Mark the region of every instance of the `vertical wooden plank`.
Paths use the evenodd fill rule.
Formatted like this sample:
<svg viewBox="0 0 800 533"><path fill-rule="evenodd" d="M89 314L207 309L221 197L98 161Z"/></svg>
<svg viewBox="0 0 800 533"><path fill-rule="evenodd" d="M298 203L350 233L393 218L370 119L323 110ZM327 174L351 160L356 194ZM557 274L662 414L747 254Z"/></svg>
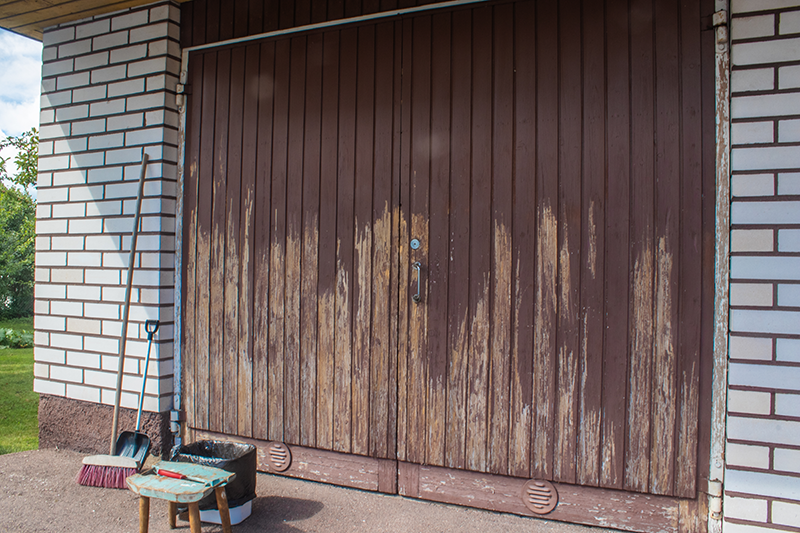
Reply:
<svg viewBox="0 0 800 533"><path fill-rule="evenodd" d="M311 0L295 0L295 26L301 26L309 24L311 21Z"/></svg>
<svg viewBox="0 0 800 533"><path fill-rule="evenodd" d="M209 365L210 297L211 216L212 212L214 133L215 118L217 53L210 52L201 56L203 61L201 114L203 127L200 136L200 159L198 167L198 201L196 281L197 287L195 346L196 391L195 396L195 422L199 429L209 429L209 412L210 380Z"/></svg>
<svg viewBox="0 0 800 533"><path fill-rule="evenodd" d="M281 0L265 0L264 11L264 27L263 31L266 32L274 31L280 28Z"/></svg>
<svg viewBox="0 0 800 533"><path fill-rule="evenodd" d="M392 180L391 187L391 260L389 292L391 305L390 313L388 381L387 383L389 400L387 421L387 457L398 459L401 447L399 442L400 430L400 397L401 386L399 382L400 367L404 349L401 343L400 336L403 330L401 317L405 306L400 303L405 301L404 284L401 283L403 269L400 264L404 261L404 235L401 229L402 211L401 206L402 190L401 186L402 170L402 154L401 129L403 125L402 92L404 80L401 74L403 54L403 24L400 20L392 23L394 32L393 59L391 66L393 73L393 123L391 171Z"/></svg>
<svg viewBox="0 0 800 533"><path fill-rule="evenodd" d="M241 249L239 241L241 209L241 175L243 106L244 92L244 48L231 49L230 92L228 122L226 126L228 130L227 163L226 171L227 177L226 189L224 243L224 333L225 343L223 347L224 358L223 365L225 377L223 395L223 431L228 434L235 434L238 426L238 405L239 313L240 295L239 290Z"/></svg>
<svg viewBox="0 0 800 533"><path fill-rule="evenodd" d="M514 62L513 6L509 4L494 7L493 32L493 128L492 151L492 254L491 265L493 278L491 300L491 351L490 355L488 421L489 427L488 472L506 474L508 470L509 452L510 376L512 285L513 181L514 73Z"/></svg>
<svg viewBox="0 0 800 533"><path fill-rule="evenodd" d="M702 166L703 158L701 72L702 66L701 55L702 51L699 2L695 0L684 0L680 5L681 67L681 148L682 156L681 179L681 212L686 214L681 220L680 267L680 301L679 316L680 332L678 382L679 398L677 427L678 432L675 483L675 496L690 498L695 496L697 475L698 423L700 361L700 346L702 313Z"/></svg>
<svg viewBox="0 0 800 533"><path fill-rule="evenodd" d="M552 479L555 417L556 337L556 290L558 271L558 117L558 13L554 2L537 3L536 25L537 75L538 83L536 97L537 108L536 169L537 210L536 261L536 290L534 323L533 386L533 404L535 408L532 441L531 476Z"/></svg>
<svg viewBox="0 0 800 533"><path fill-rule="evenodd" d="M489 371L491 259L492 233L491 190L492 134L492 60L491 31L493 18L490 8L483 7L473 10L473 68L472 72L473 98L472 102L471 187L470 222L470 324L466 450L466 465L469 470L484 471L487 467Z"/></svg>
<svg viewBox="0 0 800 533"><path fill-rule="evenodd" d="M264 10L266 2L262 0L249 0L249 5L247 21L247 35L255 35L264 32L264 22L263 18L264 14Z"/></svg>
<svg viewBox="0 0 800 533"><path fill-rule="evenodd" d="M187 48L193 46L194 43L193 38L193 31L195 26L194 17L194 10L195 4L188 3L185 5L180 5L180 18L182 25L180 35L180 42L181 48Z"/></svg>
<svg viewBox="0 0 800 533"><path fill-rule="evenodd" d="M336 251L337 245L336 211L337 185L339 73L340 52L338 31L324 33L323 53L320 180L319 265L318 313L317 386L317 446L326 449L333 449L334 414L335 406L334 400L335 352Z"/></svg>
<svg viewBox="0 0 800 533"><path fill-rule="evenodd" d="M378 12L380 8L380 0L362 0L362 14L367 15L365 14L370 14Z"/></svg>
<svg viewBox="0 0 800 533"><path fill-rule="evenodd" d="M352 322L354 273L353 266L354 242L354 193L356 92L357 30L351 28L341 32L340 39L338 180L337 203L336 298L336 318L334 400L334 451L350 452L352 448L352 428L353 422L352 399L352 334L353 326Z"/></svg>
<svg viewBox="0 0 800 533"><path fill-rule="evenodd" d="M626 444L625 488L638 491L646 491L649 485L650 419L653 335L653 283L654 279L653 220L654 195L653 184L654 161L653 152L654 138L653 33L653 14L650 0L631 0L631 108L632 112L631 139L631 185L632 215L630 240L632 268L630 282L630 305L629 326L630 346L628 416L628 429Z"/></svg>
<svg viewBox="0 0 800 533"><path fill-rule="evenodd" d="M327 20L327 0L311 0L311 23L317 23L322 22Z"/></svg>
<svg viewBox="0 0 800 533"><path fill-rule="evenodd" d="M600 486L619 489L623 487L626 425L627 386L629 283L630 167L630 125L629 16L627 2L613 1L608 3L606 16L607 106L607 156L608 166L605 273L607 298L604 309L606 317L604 349L602 412L602 436Z"/></svg>
<svg viewBox="0 0 800 533"><path fill-rule="evenodd" d="M241 191L242 203L240 223L241 265L239 280L240 286L238 352L238 413L237 434L249 437L253 436L253 390L254 348L256 333L254 329L255 248L256 226L255 222L256 198L256 176L258 147L259 69L259 45L250 45L245 48L242 157L242 184Z"/></svg>
<svg viewBox="0 0 800 533"><path fill-rule="evenodd" d="M289 84L286 189L286 207L285 306L284 398L284 437L286 442L296 444L300 443L300 359L301 339L300 322L302 237L303 150L305 106L306 58L306 36L301 36L290 39L290 61Z"/></svg>
<svg viewBox="0 0 800 533"><path fill-rule="evenodd" d="M228 124L231 56L229 50L218 51L216 103L213 156L213 177L210 264L210 328L209 356L210 360L209 429L220 432L224 430L223 416L225 379L224 375L225 333L224 296L226 195L227 175Z"/></svg>
<svg viewBox="0 0 800 533"><path fill-rule="evenodd" d="M430 240L428 228L430 199L430 169L431 147L430 143L431 39L431 20L429 16L420 16L412 20L413 27L410 104L411 108L410 155L410 228L409 239L417 238L422 244L419 249L410 251L410 260L421 264L419 272L421 301L417 303L409 302L409 358L408 369L409 441L411 445L407 457L409 461L421 463L426 460L426 403L427 397L428 321L430 262ZM409 292L416 293L417 281L417 271L410 270Z"/></svg>
<svg viewBox="0 0 800 533"><path fill-rule="evenodd" d="M232 39L234 35L234 12L236 3L232 4L228 3L216 2L219 10L218 15L219 33L218 40L222 41L225 40Z"/></svg>
<svg viewBox="0 0 800 533"><path fill-rule="evenodd" d="M450 256L448 278L453 290L448 291L448 312L449 318L447 404L446 445L446 466L453 468L464 468L466 464L466 420L469 323L470 225L468 209L452 209L450 215ZM469 206L470 197L470 132L472 120L472 50L471 13L467 10L454 12L452 16L451 83L451 163L450 196L453 205Z"/></svg>
<svg viewBox="0 0 800 533"><path fill-rule="evenodd" d="M254 329L253 364L253 436L260 439L268 439L269 431L268 427L270 387L269 378L269 361L271 304L270 299L271 225L271 187L274 75L275 42L265 42L260 45L259 70L257 89L258 105L257 161L255 182L256 200L254 287Z"/></svg>
<svg viewBox="0 0 800 533"><path fill-rule="evenodd" d="M279 0L279 28L284 29L289 28L294 26L295 6L295 0Z"/></svg>
<svg viewBox="0 0 800 533"><path fill-rule="evenodd" d="M317 366L318 307L319 247L321 108L323 55L323 34L315 34L308 37L306 68L306 78L305 127L303 145L303 237L301 265L301 332L302 338L300 360L300 443L305 446L313 446L316 442Z"/></svg>
<svg viewBox="0 0 800 533"><path fill-rule="evenodd" d="M361 455L369 454L370 373L372 298L373 275L372 270L373 212L373 172L375 73L375 30L373 24L358 28L357 74L356 85L354 195L354 246L352 287L353 299L353 358L352 395L353 429L352 452Z"/></svg>
<svg viewBox="0 0 800 533"><path fill-rule="evenodd" d="M250 1L240 2L233 2L232 9L234 18L233 23L233 37L236 38L248 35L248 28Z"/></svg>
<svg viewBox="0 0 800 533"><path fill-rule="evenodd" d="M198 328L197 330L198 302L197 262L199 202L198 194L199 188L201 149L200 144L203 127L202 117L203 101L203 55L196 53L189 57L189 73L191 85L195 88L192 97L188 100L187 119L186 152L184 198L184 206L185 220L183 226L184 257L183 262L184 297L183 313L183 368L178 370L182 372L182 378L184 386L184 406L187 421L193 426L197 425L196 395L198 375L196 369Z"/></svg>
<svg viewBox="0 0 800 533"><path fill-rule="evenodd" d="M536 76L535 5L530 2L522 2L515 5L514 20L514 67L516 72L514 94L514 123L515 137L514 141L513 254L513 283L510 396L509 462L508 475L527 478L530 474L532 416L532 379L535 271L535 210L531 208L537 204L535 185L536 153L535 149L536 129Z"/></svg>
<svg viewBox="0 0 800 533"><path fill-rule="evenodd" d="M679 297L678 278L680 254L679 220L681 216L680 205L681 194L680 183L680 81L678 30L678 0L658 0L655 10L656 23L655 27L656 121L655 231L657 237L655 263L655 300L652 399L651 411L652 421L651 441L659 444L650 448L650 491L657 494L673 494L676 436L675 429L677 401L676 372Z"/></svg>
<svg viewBox="0 0 800 533"><path fill-rule="evenodd" d="M207 0L196 0L196 3L193 3L192 16L192 43L196 45L207 42L207 29L206 25L207 15Z"/></svg>
<svg viewBox="0 0 800 533"><path fill-rule="evenodd" d="M410 353L409 331L410 301L409 285L410 281L410 250L409 243L411 239L409 232L410 208L410 166L411 143L408 135L399 137L399 190L397 194L398 217L397 226L399 263L397 273L398 301L397 332L397 352L398 356L397 373L397 455L399 460L406 460L412 445L409 416L410 406L409 392L410 388L409 377ZM413 25L411 20L403 20L399 36L401 53L400 73L405 68L410 73L413 64L408 64L412 49ZM411 105L401 105L399 113L400 132L411 132ZM402 102L406 103L411 92L411 75L400 76L400 93Z"/></svg>
<svg viewBox="0 0 800 533"><path fill-rule="evenodd" d="M450 176L451 74L450 69L451 13L444 13L432 17L431 68L431 130L430 179L429 252L427 264L428 290L428 351L427 387L428 391L427 410L427 437L426 464L445 465L445 441L448 321L448 294L449 244L450 185Z"/></svg>
<svg viewBox="0 0 800 533"><path fill-rule="evenodd" d="M604 3L588 0L583 0L583 140L581 257L586 258L581 261L580 324L579 403L576 460L576 481L583 485L598 486L600 469L600 428L602 409L603 337L604 333L605 235L606 136L605 47L604 36L605 22Z"/></svg>
<svg viewBox="0 0 800 533"><path fill-rule="evenodd" d="M327 20L335 20L339 19L344 18L344 0L327 0Z"/></svg>
<svg viewBox="0 0 800 533"><path fill-rule="evenodd" d="M362 5L361 7L362 0L344 0L344 17L347 18L359 16L362 14Z"/></svg>
<svg viewBox="0 0 800 533"><path fill-rule="evenodd" d="M271 224L270 265L270 319L268 363L269 439L283 441L286 437L285 430L286 400L285 373L286 345L286 281L287 199L288 135L290 84L290 71L291 49L289 40L280 40L275 42L274 109L272 160Z"/></svg>
<svg viewBox="0 0 800 533"><path fill-rule="evenodd" d="M391 404L395 402L396 390L390 386L391 345L391 320L393 308L397 304L393 299L391 282L392 278L393 215L392 202L394 166L393 139L395 131L394 114L395 100L394 23L378 24L375 33L375 116L373 198L372 204L373 242L372 270L373 274L371 351L370 384L370 455L385 458L394 458L394 449L390 447L389 432L397 431L390 423Z"/></svg>
<svg viewBox="0 0 800 533"><path fill-rule="evenodd" d="M725 192L717 190L717 173L716 74L719 63L715 53L716 43L716 32L703 31L700 38L701 48L701 59L702 139L702 156L701 160L702 174L702 256L700 342L700 372L698 434L698 443L712 443L712 432L718 432L717 422L711 418L715 408L713 395L715 367L719 364L715 359L715 346L716 320L715 301L716 286L715 279L717 203L718 194ZM697 464L704 470L704 465L710 465L712 451L711 446L699 445L697 452ZM708 0L701 0L701 16L709 16L714 12L715 4ZM701 470L698 474L698 489L702 489L704 474ZM714 434L714 440L720 437Z"/></svg>
<svg viewBox="0 0 800 533"><path fill-rule="evenodd" d="M559 128L559 229L558 318L557 337L558 353L555 439L558 445L554 455L554 479L574 484L577 444L579 382L577 378L580 353L579 339L580 273L582 259L580 254L581 234L581 144L582 137L581 110L582 97L581 76L581 16L579 0L566 0L559 3L559 57L560 61Z"/></svg>

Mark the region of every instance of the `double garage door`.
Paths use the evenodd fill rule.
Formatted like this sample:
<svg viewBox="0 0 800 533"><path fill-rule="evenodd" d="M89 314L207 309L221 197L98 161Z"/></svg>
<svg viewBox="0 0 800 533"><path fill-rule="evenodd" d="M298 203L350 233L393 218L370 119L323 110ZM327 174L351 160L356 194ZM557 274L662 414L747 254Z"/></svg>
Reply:
<svg viewBox="0 0 800 533"><path fill-rule="evenodd" d="M713 269L713 96L706 34L702 33L699 1L527 1L473 4L325 28L189 53L183 257L183 338L185 397L188 425L197 430L442 469L668 496L695 509L699 480L707 460Z"/></svg>

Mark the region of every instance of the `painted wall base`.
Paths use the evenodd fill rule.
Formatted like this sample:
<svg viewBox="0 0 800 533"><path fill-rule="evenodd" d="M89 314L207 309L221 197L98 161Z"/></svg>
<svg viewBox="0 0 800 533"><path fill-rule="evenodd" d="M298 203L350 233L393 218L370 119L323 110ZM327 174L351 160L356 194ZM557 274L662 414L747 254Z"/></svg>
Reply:
<svg viewBox="0 0 800 533"><path fill-rule="evenodd" d="M113 412L113 407L61 397L41 394L39 405L39 447L67 449L89 454L108 454ZM142 416L142 432L148 435L152 442L151 453L155 455L167 454L171 448L172 437L169 431L169 413L158 413L144 412ZM135 429L136 411L122 408L120 412L119 428L121 432Z"/></svg>

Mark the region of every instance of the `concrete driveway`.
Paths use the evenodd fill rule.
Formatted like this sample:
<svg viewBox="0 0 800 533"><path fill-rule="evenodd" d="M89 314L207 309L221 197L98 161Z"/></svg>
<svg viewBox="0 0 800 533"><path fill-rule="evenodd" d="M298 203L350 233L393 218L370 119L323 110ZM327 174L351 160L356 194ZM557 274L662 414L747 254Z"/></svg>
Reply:
<svg viewBox="0 0 800 533"><path fill-rule="evenodd" d="M607 530L432 503L259 473L257 479L257 498L253 501L253 515L232 529L236 533L284 533L307 532L343 533L357 532L430 533L436 532L573 533L599 533ZM75 480L84 455L70 451L47 449L0 456L0 531L24 533L47 532L77 532L130 533L138 531L138 498L130 491L79 486ZM151 504L150 533L189 532L188 522L179 521L177 530L168 530L166 502L153 500ZM203 532L221 532L221 526L204 524Z"/></svg>

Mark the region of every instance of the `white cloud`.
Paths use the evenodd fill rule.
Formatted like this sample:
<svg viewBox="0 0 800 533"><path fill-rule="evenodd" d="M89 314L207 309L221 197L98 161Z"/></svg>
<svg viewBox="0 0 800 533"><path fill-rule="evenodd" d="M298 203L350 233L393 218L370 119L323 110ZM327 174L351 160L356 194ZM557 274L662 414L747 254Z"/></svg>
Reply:
<svg viewBox="0 0 800 533"><path fill-rule="evenodd" d="M0 29L0 132L6 136L14 136L39 125L39 107L40 97L42 44L37 41Z"/></svg>

